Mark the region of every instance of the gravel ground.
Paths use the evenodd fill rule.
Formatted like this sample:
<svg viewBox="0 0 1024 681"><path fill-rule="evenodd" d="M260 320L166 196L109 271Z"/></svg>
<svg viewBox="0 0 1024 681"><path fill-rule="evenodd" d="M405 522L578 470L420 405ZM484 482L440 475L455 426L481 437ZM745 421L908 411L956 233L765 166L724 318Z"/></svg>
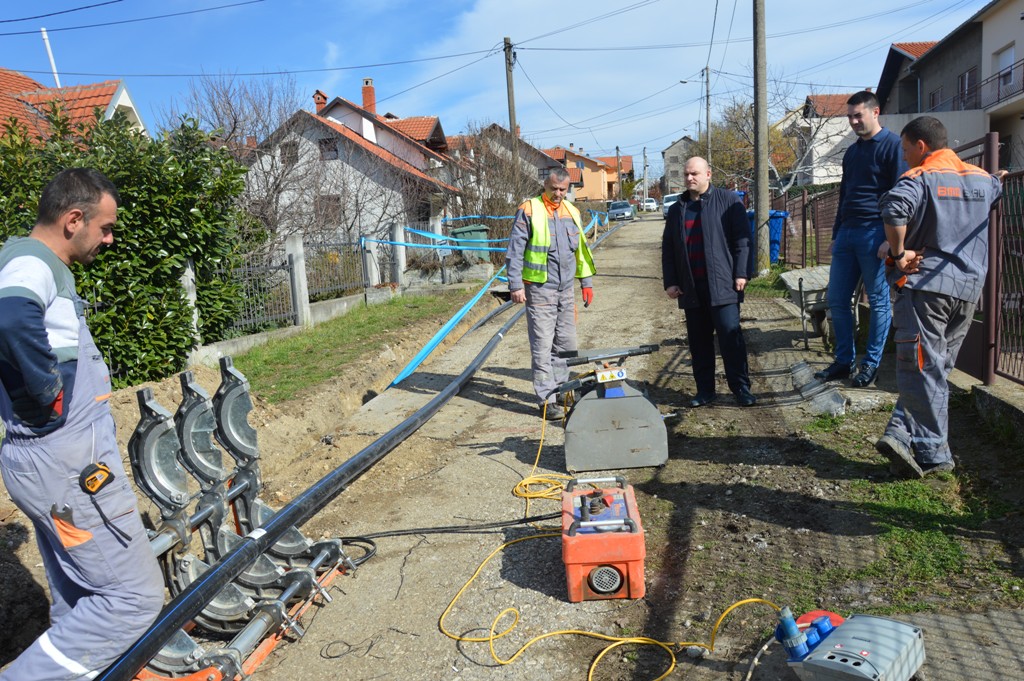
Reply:
<svg viewBox="0 0 1024 681"><path fill-rule="evenodd" d="M805 351L798 319L778 300L750 299L743 309L758 407L736 408L720 375L718 403L696 411L683 406L693 390L681 314L661 290L660 257L661 218L647 215L617 231L597 252L596 304L578 310L581 349L658 343L658 353L626 360L630 376L645 382L668 427L670 459L665 467L621 470L635 488L646 537L645 598L569 603L559 537L527 538L545 531L523 526L470 534L419 534L379 539L377 556L332 585L333 602L306 615L306 637L280 647L252 677L256 681L330 678L519 681L542 679L587 679L588 668L607 643L577 635L544 638L508 665L496 664L486 642L458 641L441 633L438 618L481 563L505 542L525 539L497 552L445 618L445 628L456 636L483 638L503 610L516 607L520 618L513 631L495 642L495 653L506 659L538 635L565 630L708 643L715 620L733 602L752 597L790 603L794 568L818 571L867 565L881 557L878 521L849 500L851 486L862 480L890 481L886 463L870 448L894 399L894 385L885 376L876 389L842 392L848 410L861 412L821 442L808 428L815 416L793 384L790 369L800 361L823 366L829 359L815 342ZM355 482L302 528L310 537L362 535L392 530L507 521L560 510L556 501L516 497L512 489L537 466L536 474L564 474L563 431L553 424L543 428L534 410L524 321L514 327L469 385L418 432ZM290 405L269 406L258 399L251 421L260 434L266 500L279 507L399 422L455 377L505 320L500 317L441 352L398 388L382 389L433 328L410 329L380 356ZM698 661L682 653L670 678L744 680L753 655L773 627L773 611L761 604L736 609L719 631L714 654ZM17 575L0 600L21 607L24 638L45 626L41 570L15 510L0 508L9 553L0 552ZM931 681L1010 679L1024 666L1024 658L1006 648L981 660L964 651L935 655L930 647ZM601 661L594 678L636 681L657 678L670 664L664 651L649 646L615 648ZM1006 522L966 538L980 557L1017 566L1016 577L1024 575L1020 523ZM891 584L866 580L815 595L816 606L845 613L884 606ZM995 622L1002 635L1024 636L1019 611L986 620L985 610L1009 607L1004 593L970 584L958 587L982 620ZM955 413L953 421L959 458L980 462L972 475L997 477L997 462L985 458L970 413ZM750 679L757 681L796 679L774 648ZM134 428L133 393L123 394L117 414L122 438ZM155 386L166 407L176 404L176 380ZM212 392L217 385L216 371L201 371L198 380ZM940 627L943 618L930 613L927 625ZM945 603L949 610L964 606L957 596ZM500 630L512 625L507 615L494 626ZM1005 488L1024 489L1007 477ZM360 407L360 397L381 393ZM14 588L28 596L11 600Z"/></svg>

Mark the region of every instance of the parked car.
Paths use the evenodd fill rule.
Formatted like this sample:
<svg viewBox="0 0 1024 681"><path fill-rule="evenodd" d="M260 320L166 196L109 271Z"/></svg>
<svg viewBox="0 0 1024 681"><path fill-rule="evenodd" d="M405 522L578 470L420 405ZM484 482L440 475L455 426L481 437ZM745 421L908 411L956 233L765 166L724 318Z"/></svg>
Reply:
<svg viewBox="0 0 1024 681"><path fill-rule="evenodd" d="M668 213L671 206L679 200L682 195L680 192L676 194L669 194L663 197L662 211L665 218L667 218Z"/></svg>
<svg viewBox="0 0 1024 681"><path fill-rule="evenodd" d="M633 220L633 206L627 201L613 201L609 206L608 215L609 213L609 220Z"/></svg>
<svg viewBox="0 0 1024 681"><path fill-rule="evenodd" d="M651 197L643 200L641 204L641 210L646 211L657 211L658 206L657 200Z"/></svg>

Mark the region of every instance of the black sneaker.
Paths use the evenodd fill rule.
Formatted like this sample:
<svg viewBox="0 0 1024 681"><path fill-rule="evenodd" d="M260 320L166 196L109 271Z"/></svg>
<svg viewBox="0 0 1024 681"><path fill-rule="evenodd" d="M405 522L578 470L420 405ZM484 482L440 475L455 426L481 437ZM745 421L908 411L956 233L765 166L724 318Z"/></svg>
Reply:
<svg viewBox="0 0 1024 681"><path fill-rule="evenodd" d="M874 383L877 377L878 367L867 363L863 363L851 382L852 387L857 388L861 388L866 387Z"/></svg>
<svg viewBox="0 0 1024 681"><path fill-rule="evenodd" d="M855 365L851 364L846 364L836 361L824 369L814 374L814 378L824 381L830 381L849 377L853 371Z"/></svg>

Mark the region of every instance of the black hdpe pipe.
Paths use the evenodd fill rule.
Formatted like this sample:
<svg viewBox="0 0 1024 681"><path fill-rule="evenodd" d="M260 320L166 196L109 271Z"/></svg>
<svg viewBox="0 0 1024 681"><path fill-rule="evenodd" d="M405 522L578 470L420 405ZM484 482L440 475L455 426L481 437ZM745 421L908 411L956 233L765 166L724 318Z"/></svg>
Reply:
<svg viewBox="0 0 1024 681"><path fill-rule="evenodd" d="M283 508L261 527L249 533L240 544L164 607L154 624L113 664L98 677L95 681L129 681L156 655L173 633L191 621L216 594L272 546L288 528L300 526L319 511L347 486L417 430L466 385L509 330L525 313L524 307L505 323L457 378L419 410L323 478Z"/></svg>
<svg viewBox="0 0 1024 681"><path fill-rule="evenodd" d="M191 621L221 589L240 575L263 553L270 549L288 528L300 526L319 511L347 486L417 430L466 385L509 330L525 314L525 305L504 324L457 378L419 410L323 478L283 508L261 527L247 534L241 543L165 606L149 629L116 661L99 676L95 681L130 681L160 650L173 633ZM618 229L618 225L596 240L595 247Z"/></svg>

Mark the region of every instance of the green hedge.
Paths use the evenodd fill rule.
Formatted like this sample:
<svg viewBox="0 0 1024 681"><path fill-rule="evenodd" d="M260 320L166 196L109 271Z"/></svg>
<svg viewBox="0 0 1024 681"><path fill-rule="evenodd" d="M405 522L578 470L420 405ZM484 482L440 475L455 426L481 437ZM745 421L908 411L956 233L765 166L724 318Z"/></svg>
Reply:
<svg viewBox="0 0 1024 681"><path fill-rule="evenodd" d="M115 388L163 378L181 370L192 347L222 339L240 308L238 286L222 273L237 266L240 229L250 221L235 205L244 187L244 169L191 120L184 119L179 127L154 140L133 130L124 115L93 123L73 125L59 110L48 113L49 136L35 135L11 118L0 141L0 238L27 234L35 221L38 198L44 185L60 170L69 167L93 167L107 175L118 188L122 200L113 245L103 251L90 267L73 266L79 293L87 304L90 328L110 366ZM190 258L196 269L198 335L193 327L193 312L180 281Z"/></svg>

